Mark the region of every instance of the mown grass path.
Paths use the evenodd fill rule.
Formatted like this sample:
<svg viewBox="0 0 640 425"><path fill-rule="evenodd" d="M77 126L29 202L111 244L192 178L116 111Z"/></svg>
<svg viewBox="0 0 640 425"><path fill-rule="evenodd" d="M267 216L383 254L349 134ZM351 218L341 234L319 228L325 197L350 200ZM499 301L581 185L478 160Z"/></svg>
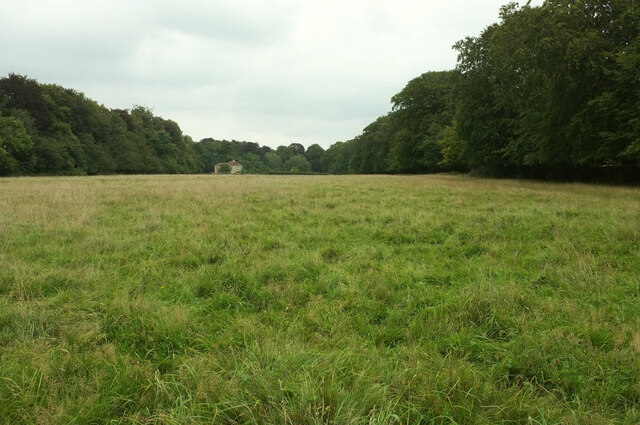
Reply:
<svg viewBox="0 0 640 425"><path fill-rule="evenodd" d="M136 176L0 179L0 424L322 424L640 424L640 193L639 189L434 176Z"/></svg>

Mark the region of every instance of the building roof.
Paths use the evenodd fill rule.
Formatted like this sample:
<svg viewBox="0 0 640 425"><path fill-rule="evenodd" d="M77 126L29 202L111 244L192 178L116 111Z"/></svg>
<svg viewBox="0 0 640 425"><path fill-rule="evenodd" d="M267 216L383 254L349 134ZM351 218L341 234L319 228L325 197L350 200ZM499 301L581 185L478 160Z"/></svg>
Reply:
<svg viewBox="0 0 640 425"><path fill-rule="evenodd" d="M234 160L232 160L227 163L230 166L240 166L242 165Z"/></svg>

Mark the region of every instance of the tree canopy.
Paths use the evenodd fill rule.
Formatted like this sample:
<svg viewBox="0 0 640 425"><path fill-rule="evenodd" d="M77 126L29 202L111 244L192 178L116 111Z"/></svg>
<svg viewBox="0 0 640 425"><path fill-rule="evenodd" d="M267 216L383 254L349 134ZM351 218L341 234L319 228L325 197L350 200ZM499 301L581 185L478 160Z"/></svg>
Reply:
<svg viewBox="0 0 640 425"><path fill-rule="evenodd" d="M177 123L154 115L150 109L138 106L130 110L110 110L74 90L50 84L41 84L22 75L11 74L0 80L0 135L2 139L0 157L2 174L29 174L34 173L57 174L159 173L189 173L201 171L201 166L192 138L183 135Z"/></svg>
<svg viewBox="0 0 640 425"><path fill-rule="evenodd" d="M640 174L640 78L640 2L626 0L548 0L538 7L509 3L501 8L500 21L487 27L479 36L465 38L454 45L459 54L456 70L438 73L427 73L413 80L400 92L392 97L393 110L366 127L360 135L344 144L335 144L325 153L330 171L357 173L383 172L402 173L455 170L497 175L570 179L611 179L622 181L637 179Z"/></svg>
<svg viewBox="0 0 640 425"><path fill-rule="evenodd" d="M638 166L637 146L639 138L637 113L640 109L640 80L636 77L640 64L640 4L634 1L620 0L600 2L581 0L547 0L541 7L521 6L511 3L501 8L501 22L488 27L479 37L470 37L455 44L459 54L458 70L461 74L458 90L457 128L466 145L466 157L470 166L492 172L585 173L595 173L597 168L629 168Z"/></svg>

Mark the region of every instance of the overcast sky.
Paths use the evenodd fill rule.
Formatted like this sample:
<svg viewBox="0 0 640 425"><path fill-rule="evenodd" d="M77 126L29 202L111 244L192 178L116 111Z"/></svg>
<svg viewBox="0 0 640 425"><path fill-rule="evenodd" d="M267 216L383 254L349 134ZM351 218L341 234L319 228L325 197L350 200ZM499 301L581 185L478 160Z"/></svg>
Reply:
<svg viewBox="0 0 640 425"><path fill-rule="evenodd" d="M157 115L176 121L196 141L206 137L252 141L273 147L293 143L329 145L356 136L369 123L390 110L390 98L404 87L408 81L426 71L452 69L457 61L451 45L468 35L478 35L484 27L497 21L499 9L508 0L237 0L127 1L113 0L106 2L82 1L0 0L0 73L4 76L10 72L24 74L43 83L54 83L77 90L110 108L130 108L134 105L148 106Z"/></svg>

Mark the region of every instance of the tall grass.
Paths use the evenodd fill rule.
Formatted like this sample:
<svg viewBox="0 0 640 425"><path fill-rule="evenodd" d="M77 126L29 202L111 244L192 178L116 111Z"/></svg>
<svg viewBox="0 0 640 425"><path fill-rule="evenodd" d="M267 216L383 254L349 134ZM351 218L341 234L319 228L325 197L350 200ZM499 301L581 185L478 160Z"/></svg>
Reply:
<svg viewBox="0 0 640 425"><path fill-rule="evenodd" d="M264 424L640 424L640 189L476 179L458 176L128 176L0 179L0 424Z"/></svg>

